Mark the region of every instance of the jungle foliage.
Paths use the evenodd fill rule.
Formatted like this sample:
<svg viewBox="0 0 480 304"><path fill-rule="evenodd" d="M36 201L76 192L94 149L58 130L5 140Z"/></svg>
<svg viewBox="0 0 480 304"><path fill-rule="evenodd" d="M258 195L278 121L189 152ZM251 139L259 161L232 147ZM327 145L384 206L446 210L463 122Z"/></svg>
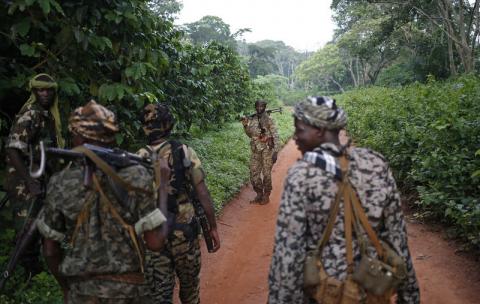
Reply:
<svg viewBox="0 0 480 304"><path fill-rule="evenodd" d="M0 31L2 37L0 64L0 84L1 118L0 127L4 136L9 121L28 96L25 90L29 77L40 72L47 72L56 78L60 86L61 108L64 118L74 108L93 98L115 111L119 119L123 133L117 137L117 143L127 146L142 136L137 114L146 102L160 101L170 104L179 123L177 132L187 134L193 124L204 129L220 125L253 101L252 88L248 72L233 49L213 41L202 45L194 45L184 42L184 33L173 26L172 19L164 16L167 12L159 10L155 3L139 0L119 1L113 0L99 1L16 0L0 4ZM175 12L178 8L174 7L169 10Z"/></svg>
<svg viewBox="0 0 480 304"><path fill-rule="evenodd" d="M478 101L480 97L480 78L476 76L465 76L445 82L437 82L431 77L427 84L415 84L401 88L392 89L376 87L354 90L338 96L338 100L345 108L349 116L348 130L359 146L367 146L384 154L389 161L398 181L405 191L419 193L416 203L425 216L429 216L452 225L451 232L467 240L476 248L480 248L480 152L478 144L480 140L480 120L478 115L480 108Z"/></svg>

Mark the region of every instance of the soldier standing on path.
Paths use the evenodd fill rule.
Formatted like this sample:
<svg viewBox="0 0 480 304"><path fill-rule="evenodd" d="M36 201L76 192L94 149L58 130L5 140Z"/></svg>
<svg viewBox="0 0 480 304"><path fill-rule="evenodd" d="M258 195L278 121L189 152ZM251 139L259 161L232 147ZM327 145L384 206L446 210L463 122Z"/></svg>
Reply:
<svg viewBox="0 0 480 304"><path fill-rule="evenodd" d="M327 97L310 97L308 101L297 104L294 109L295 125L294 139L303 156L289 170L285 183L278 215L274 247L269 276L269 304L288 304L316 303L313 299L309 299L304 290L304 268L307 252L316 248L327 226L330 210L334 204L339 187L338 174L342 175L338 159L344 155L346 147L340 146L338 135L340 130L346 126L346 116L343 110L335 105L335 101ZM419 289L408 246L405 220L402 212L400 195L391 171L384 157L375 151L363 148L351 148L346 155L348 162L348 180L355 190L370 223L378 238L387 243L406 264L406 277L397 289L397 303L407 303L414 304L420 302ZM321 252L321 259L326 275L344 283L351 265L347 265L344 220L344 202L342 202L330 238ZM358 264L360 255L358 243L354 243L354 261ZM369 246L368 251L375 251Z"/></svg>
<svg viewBox="0 0 480 304"><path fill-rule="evenodd" d="M255 103L256 114L250 117L244 117L242 120L245 132L250 139L251 152L250 169L250 178L254 191L257 193L256 198L249 203L260 204L265 204L269 202L269 198L272 188L271 170L274 163L276 162L279 149L279 142L277 130L272 120L266 112L266 101L258 99Z"/></svg>
<svg viewBox="0 0 480 304"><path fill-rule="evenodd" d="M39 181L31 178L28 171L29 163L29 153L33 152L34 156L39 156L38 144L42 141L51 147L63 147L64 143L61 133L61 125L58 104L57 84L53 78L46 74L39 74L30 79L29 86L31 94L27 102L23 105L12 126L6 144L6 173L5 189L8 193L13 209L14 226L18 237L28 215L30 208L34 201L43 191L42 186L47 182L45 178ZM23 253L20 263L30 275L34 275L42 270L38 259L39 253L39 243L38 239L31 242L31 246Z"/></svg>
<svg viewBox="0 0 480 304"><path fill-rule="evenodd" d="M168 200L168 219L171 232L165 247L160 253L147 252L146 261L146 277L151 289L151 296L155 303L167 304L172 302L176 275L179 280L179 296L182 304L196 304L200 302L199 292L200 288L200 273L201 261L199 239L199 226L195 217L195 210L192 201L196 195L204 209L210 226L210 236L213 241L212 253L220 249L220 241L217 229L212 200L205 183L205 174L202 168L200 160L193 149L177 141L169 140L169 136L174 125L174 118L167 106L160 104L150 104L145 107L143 117L143 127L148 139L148 145L137 153L143 156L147 156L153 159L159 158L167 160L171 170L170 188Z"/></svg>
<svg viewBox="0 0 480 304"><path fill-rule="evenodd" d="M61 171L53 175L49 181L43 215L40 218L37 227L44 237L43 248L44 257L51 272L55 277L63 290L65 303L76 304L113 303L118 304L148 303L146 298L147 288L144 280L143 267L143 242L149 250L161 250L167 234L166 218L157 206L152 189L153 181L152 177L146 168L140 165L133 165L115 169L110 168L114 173L106 171L105 167L96 167L88 171L83 163L74 162ZM103 147L112 147L118 128L114 114L93 100L83 107L77 108L69 118L69 130L73 136L73 143L76 147L87 143ZM158 207L166 209L166 182L159 185L160 201ZM161 179L165 181L169 179L169 170L167 164L160 165ZM84 184L85 173L87 178L92 183ZM123 183L113 182L122 179Z"/></svg>

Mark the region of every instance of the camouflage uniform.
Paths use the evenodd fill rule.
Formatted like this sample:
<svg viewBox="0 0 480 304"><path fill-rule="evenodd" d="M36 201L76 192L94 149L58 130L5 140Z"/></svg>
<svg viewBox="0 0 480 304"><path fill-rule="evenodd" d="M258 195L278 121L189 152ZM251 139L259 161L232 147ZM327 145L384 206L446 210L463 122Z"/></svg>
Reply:
<svg viewBox="0 0 480 304"><path fill-rule="evenodd" d="M64 276L68 277L69 285L69 303L145 303L147 290L145 283L139 282L135 283L102 278L95 276L117 274L141 274L141 263L129 235L100 198L97 192L83 186L83 169L78 166L72 166L52 176L48 185L44 213L38 224L39 231L45 237L68 245L58 271ZM100 184L113 206L118 212L123 220L134 227L137 235L160 226L166 219L160 210L156 207L152 196L135 192L130 196L128 209L117 201L103 174L96 173L100 178ZM152 190L152 177L144 167L137 165L124 168L117 172L120 177L133 186ZM78 218L84 217L83 222L77 231L77 223L82 220Z"/></svg>
<svg viewBox="0 0 480 304"><path fill-rule="evenodd" d="M12 127L6 143L6 148L14 148L20 151L22 158L28 169L29 161L29 151L32 146L35 159L34 163L38 163L39 153L39 148L38 143L43 140L46 145L56 147L57 142L53 118L48 110L43 109L39 104L35 103L28 106L24 112L18 116ZM24 180L20 176L7 155L6 162L7 166L6 189L9 193L14 207L15 225L17 229L22 226L33 198L28 190Z"/></svg>
<svg viewBox="0 0 480 304"><path fill-rule="evenodd" d="M147 251L146 260L146 278L150 286L150 294L155 303L172 303L175 283L175 274L179 278L179 296L183 304L195 304L199 302L201 256L199 242L199 232L198 225L195 219L195 211L187 193L181 193L172 187L172 182L175 178L174 171L172 167L169 202L172 195L178 204L178 210L175 217L175 226L163 250L159 253ZM194 185L204 180L204 172L199 159L193 149L182 144L179 149L184 149L185 157L184 165L185 167L186 181ZM142 156L149 156L153 154L168 161L169 165L173 167L173 161L171 145L167 140L159 144L142 149L137 153Z"/></svg>
<svg viewBox="0 0 480 304"><path fill-rule="evenodd" d="M277 131L273 121L266 112L260 115L256 114L252 117L248 118L248 123L244 126L245 132L250 139L251 154L250 165L250 179L255 192L257 192L261 196L265 193L270 193L272 189L271 171L273 166L272 157L273 153L278 153L279 149L279 140ZM268 140L273 138L273 147L269 147ZM261 132L263 128L264 133Z"/></svg>
<svg viewBox="0 0 480 304"><path fill-rule="evenodd" d="M315 249L327 225L331 208L338 190L338 180L340 147L325 140L318 147L304 153L303 157L290 168L286 179L279 210L273 254L269 274L269 303L317 303L305 296L303 289L303 269L307 251ZM348 154L349 163L348 176L351 183L356 190L369 221L379 238L389 243L396 252L406 260L408 274L407 278L398 289L397 303L419 303L420 299L419 290L407 242L406 224L402 212L400 195L389 167L382 155L368 149L354 147ZM298 104L295 109L295 117L311 126L327 128L338 130L346 125L346 114L330 99L314 99L311 104ZM343 202L342 203L330 238L322 253L322 262L327 274L341 280L346 279L347 271ZM354 241L354 261L359 262L360 254L356 241ZM371 257L377 254L372 246L368 250ZM329 103L326 107L322 102Z"/></svg>
<svg viewBox="0 0 480 304"><path fill-rule="evenodd" d="M57 143L54 121L50 112L38 104L34 103L27 106L23 112L17 116L16 120L12 126L9 136L6 143L6 148L13 148L18 150L23 162L28 171L30 149L32 149L34 156L34 163L38 165L39 153L39 142L43 140L46 145L55 147ZM6 172L5 189L9 194L13 216L14 228L18 237L28 215L30 209L34 202L35 198L29 191L27 187L26 182L18 173L7 153L6 162ZM33 274L41 272L42 268L39 260L40 250L39 238L35 237L26 249L21 257L20 264ZM44 185L46 179L44 176L39 182Z"/></svg>

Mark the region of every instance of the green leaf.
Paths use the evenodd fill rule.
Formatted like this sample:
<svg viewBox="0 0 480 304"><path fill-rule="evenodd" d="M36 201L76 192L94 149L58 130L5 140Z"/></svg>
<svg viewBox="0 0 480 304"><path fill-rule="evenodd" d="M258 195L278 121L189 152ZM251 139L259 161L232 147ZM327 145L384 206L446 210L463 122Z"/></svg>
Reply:
<svg viewBox="0 0 480 304"><path fill-rule="evenodd" d="M29 18L26 18L14 25L14 28L17 33L21 35L19 36L25 37L28 33L30 29L31 24Z"/></svg>
<svg viewBox="0 0 480 304"><path fill-rule="evenodd" d="M124 141L124 135L120 133L116 133L118 134L115 134L115 138L117 145L121 145Z"/></svg>
<svg viewBox="0 0 480 304"><path fill-rule="evenodd" d="M26 56L33 57L35 54L35 48L31 46L28 44L21 44L19 48L21 52L21 54Z"/></svg>
<svg viewBox="0 0 480 304"><path fill-rule="evenodd" d="M50 0L37 0L37 1L42 9L45 15L47 15L49 14L51 9L50 4Z"/></svg>
<svg viewBox="0 0 480 304"><path fill-rule="evenodd" d="M57 12L58 12L64 16L65 16L65 14L62 8L58 2L54 0L50 0L50 2Z"/></svg>

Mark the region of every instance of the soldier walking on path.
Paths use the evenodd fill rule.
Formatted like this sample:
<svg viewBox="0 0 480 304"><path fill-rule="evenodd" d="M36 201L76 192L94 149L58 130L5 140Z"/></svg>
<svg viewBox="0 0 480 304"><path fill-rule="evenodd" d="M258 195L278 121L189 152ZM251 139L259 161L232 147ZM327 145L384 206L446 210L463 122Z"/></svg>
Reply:
<svg viewBox="0 0 480 304"><path fill-rule="evenodd" d="M179 296L182 304L196 304L200 302L199 294L200 286L200 273L201 261L199 239L199 225L196 219L193 201L198 199L205 212L210 228L209 236L213 241L213 247L210 252L216 252L220 247L220 241L217 229L212 200L205 183L205 174L202 168L200 160L193 149L175 140L169 140L169 136L174 125L174 118L167 106L160 104L149 104L144 108L143 127L148 139L148 145L139 151L138 155L167 160L171 170L170 189L168 199L168 219L171 232L165 247L160 253L147 252L146 261L146 277L151 289L151 296L155 303L167 304L173 302L173 292L175 284L175 275L179 280Z"/></svg>
<svg viewBox="0 0 480 304"><path fill-rule="evenodd" d="M29 86L31 94L27 102L23 105L12 126L6 144L6 173L5 189L8 193L13 208L14 227L18 238L33 203L43 192L42 185L46 183L46 178L39 180L32 179L28 173L29 163L29 153L33 153L36 158L39 154L39 142L42 141L51 147L63 147L64 143L61 133L61 125L58 104L57 84L53 78L46 74L39 74L30 79ZM39 241L37 237L26 250L19 263L26 268L27 273L34 275L42 270L38 259L39 253Z"/></svg>
<svg viewBox="0 0 480 304"><path fill-rule="evenodd" d="M346 126L346 116L343 110L335 105L335 101L327 97L310 97L308 101L297 104L294 109L295 125L294 139L303 157L290 168L286 179L278 215L274 247L269 276L269 292L268 303L285 304L319 303L307 295L304 289L304 267L307 260L307 253L323 247L314 258L320 258L322 271L316 270L319 259L315 260L315 274L321 273L315 286L324 286L323 290L317 289L316 298L326 296L320 299L321 303L339 303L341 297L345 296L346 284L367 250L370 256L378 261L376 257L377 247L370 245L359 249L361 230L355 230L356 240L353 244L353 255L351 247L352 225L357 229L358 223L346 225L347 219L351 219L350 200L341 199L336 196L341 186L344 191L346 182L354 188L356 195L351 194L356 218L363 213L365 222L369 222L371 231L382 241L390 246L398 259L402 261L403 276L397 289L397 303L407 303L414 304L420 302L419 289L407 242L406 222L402 213L400 195L391 171L383 155L368 149L342 147L339 142L339 131ZM365 299L364 281L356 281L361 291L350 294ZM391 303L388 294L384 295L386 301L368 302L369 293L366 293L368 303ZM347 303L365 303L357 300ZM324 244L324 234L329 235Z"/></svg>
<svg viewBox="0 0 480 304"><path fill-rule="evenodd" d="M161 250L167 234L166 218L158 207L166 209L166 183L162 183L159 187L160 200L158 206L154 200L152 176L146 168L140 165L132 165L120 168L115 168L99 165L88 171L84 163L74 162L61 171L53 175L48 184L44 213L40 218L37 226L40 232L44 236L43 251L48 267L64 291L64 301L71 304L118 303L123 304L148 303L147 292L143 271L143 242L149 250ZM114 113L93 101L82 107L77 108L69 118L69 129L73 136L73 143L76 148L86 143L104 147L111 147L118 129ZM169 169L165 163L160 169L162 180L169 180ZM85 185L85 180L91 181Z"/></svg>
<svg viewBox="0 0 480 304"><path fill-rule="evenodd" d="M250 117L244 117L242 120L245 132L250 139L251 154L250 167L250 178L253 188L257 195L250 203L259 204L265 204L269 202L269 198L272 188L271 170L273 165L277 159L277 155L280 147L277 131L273 121L266 112L267 103L263 100L257 100L255 103L256 114Z"/></svg>

